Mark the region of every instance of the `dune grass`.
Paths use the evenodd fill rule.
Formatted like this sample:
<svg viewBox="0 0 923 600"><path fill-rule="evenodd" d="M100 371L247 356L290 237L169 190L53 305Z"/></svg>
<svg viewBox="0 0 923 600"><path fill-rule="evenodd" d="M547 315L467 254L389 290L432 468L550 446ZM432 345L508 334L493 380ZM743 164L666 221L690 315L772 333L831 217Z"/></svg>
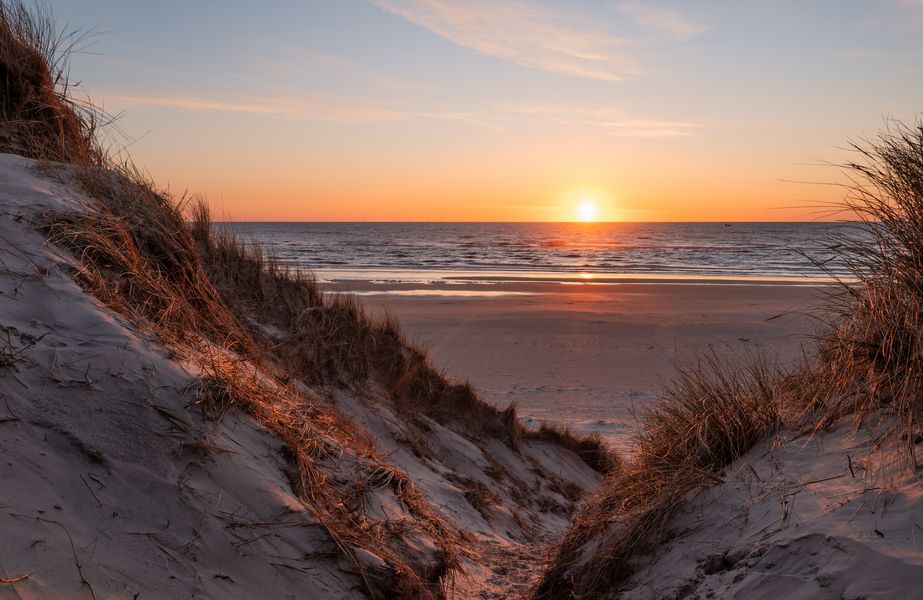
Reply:
<svg viewBox="0 0 923 600"><path fill-rule="evenodd" d="M354 296L346 294L322 294L311 274L285 267L272 257L266 257L258 246L245 243L212 223L207 206L200 201L192 211L192 231L199 248L203 267L226 303L243 322L248 322L251 331L282 371L311 383L323 385L353 385L373 379L385 386L398 413L411 415L420 411L438 421L464 427L471 435L499 437L513 445L520 431L513 412L497 409L481 401L470 386L450 382L432 367L424 353L408 342L395 319L374 320L367 315Z"/></svg>
<svg viewBox="0 0 923 600"><path fill-rule="evenodd" d="M445 596L464 548L461 533L436 514L416 488L407 474L391 465L377 452L371 438L340 413L318 398L312 398L291 385L283 385L252 362L230 356L221 348L217 348L201 363L203 377L191 394L208 418L218 419L234 406L245 410L286 444L290 480L294 493L303 500L346 557L351 558L365 583L367 594L373 598L436 598ZM381 521L369 517L365 510L371 494L385 487L398 498L408 517ZM387 565L384 570L365 563L359 556L360 549L378 557ZM435 560L423 561L418 549L428 543L435 544ZM349 475L345 481L338 481L325 474L325 470Z"/></svg>
<svg viewBox="0 0 923 600"><path fill-rule="evenodd" d="M77 213L55 213L46 215L49 239L54 243L71 249L83 264L94 267L81 269L77 274L78 281L107 304L136 318L144 318L161 336L178 341L202 337L240 353L253 354L255 347L248 334L226 307L199 265L197 251L179 207L140 176L127 177L125 170L114 171L101 166L85 165L47 165L47 172L76 185L90 197L98 200L97 210Z"/></svg>
<svg viewBox="0 0 923 600"><path fill-rule="evenodd" d="M3 0L0 4L0 150L18 153L31 158L82 164L100 164L104 154L98 140L99 128L112 120L91 103L76 96L74 87L68 76L67 57L87 40L89 34L85 32L59 33L50 10L38 4L30 6L19 0Z"/></svg>
<svg viewBox="0 0 923 600"><path fill-rule="evenodd" d="M527 439L551 442L559 446L567 448L573 452L598 473L604 474L611 474L623 466L620 456L611 450L597 433L583 434L574 433L569 427L562 427L554 423L542 422L537 430L525 430L523 436Z"/></svg>
<svg viewBox="0 0 923 600"><path fill-rule="evenodd" d="M660 404L640 417L635 454L606 480L598 493L579 510L568 533L559 546L533 596L542 599L602 597L631 574L634 558L669 536L670 518L692 491L720 480L722 469L748 451L752 446L777 430L781 423L780 408L789 385L784 373L760 354L728 361L712 354L682 368Z"/></svg>
<svg viewBox="0 0 923 600"><path fill-rule="evenodd" d="M867 426L877 446L888 452L898 451L907 464L917 467L916 447L923 438L923 289L923 122L910 126L892 121L877 138L853 145L857 160L841 166L852 176L844 206L859 218L851 232L838 238L831 247L838 261L848 266L851 276L841 281L840 293L831 297L831 308L838 316L830 330L822 337L815 370L821 393L810 398L821 428L846 415L851 415Z"/></svg>

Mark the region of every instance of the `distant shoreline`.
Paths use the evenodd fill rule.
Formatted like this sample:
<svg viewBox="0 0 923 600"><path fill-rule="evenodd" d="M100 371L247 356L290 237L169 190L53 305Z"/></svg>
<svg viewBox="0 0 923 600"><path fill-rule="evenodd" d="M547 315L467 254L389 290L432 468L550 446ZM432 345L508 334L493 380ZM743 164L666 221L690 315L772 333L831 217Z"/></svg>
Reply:
<svg viewBox="0 0 923 600"><path fill-rule="evenodd" d="M826 287L839 283L834 278L769 276L759 277L737 276L711 276L662 274L574 273L556 272L450 271L432 271L360 269L322 269L313 271L319 283L328 289L369 294L382 294L389 293L427 295L489 295L528 293L566 293L569 288L577 289L601 286L638 285L775 286Z"/></svg>
<svg viewBox="0 0 923 600"><path fill-rule="evenodd" d="M335 225L501 225L572 225L588 227L614 225L645 225L649 224L662 225L718 225L732 227L736 225L776 225L783 224L822 225L853 225L855 221L839 219L824 220L820 219L810 219L808 220L746 221L700 221L690 220L684 221L632 220L594 221L564 220L502 221L452 220L423 220L313 220L215 220L214 225L221 226L256 225L299 225L303 224L318 225L330 224Z"/></svg>

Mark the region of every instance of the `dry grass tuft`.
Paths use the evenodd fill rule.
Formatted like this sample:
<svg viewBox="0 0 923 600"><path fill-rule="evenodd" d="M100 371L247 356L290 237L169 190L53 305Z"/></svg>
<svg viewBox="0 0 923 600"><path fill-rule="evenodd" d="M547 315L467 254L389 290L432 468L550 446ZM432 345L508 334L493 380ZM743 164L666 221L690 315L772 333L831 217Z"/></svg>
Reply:
<svg viewBox="0 0 923 600"><path fill-rule="evenodd" d="M62 161L79 164L100 164L104 155L96 139L99 127L110 120L90 103L75 98L73 86L68 78L67 57L87 40L87 35L77 32L62 34L57 32L50 10L36 4L31 11L21 0L0 0L0 151L14 152L34 159Z"/></svg>
<svg viewBox="0 0 923 600"><path fill-rule="evenodd" d="M22 334L15 327L9 326L0 326L0 370L10 368L15 370L16 364L23 360L27 352L40 338Z"/></svg>
<svg viewBox="0 0 923 600"><path fill-rule="evenodd" d="M422 598L442 596L458 563L461 542L460 533L436 515L405 473L385 462L374 449L369 438L348 419L321 400L309 398L292 387L281 385L251 361L236 359L217 347L202 364L203 383L195 388L194 399L209 415L221 415L231 406L237 406L251 414L286 444L292 488L318 522L322 524L345 556L350 557L367 585L367 591L372 598ZM382 521L370 518L364 509L368 494L384 488L390 490L406 510L405 517ZM436 561L425 562L417 549L428 540L437 546ZM350 478L342 481L326 475L325 471L343 472L342 463L353 459ZM369 555L378 556L386 567L382 570L362 558Z"/></svg>
<svg viewBox="0 0 923 600"><path fill-rule="evenodd" d="M96 212L46 214L50 242L72 249L84 266L77 275L81 284L108 305L145 322L160 335L170 340L184 341L191 335L194 342L200 336L241 353L252 353L253 341L223 303L200 266L196 247L177 206L138 175L125 169L114 171L95 166L49 167L49 171L58 177L75 183L96 202Z"/></svg>
<svg viewBox="0 0 923 600"><path fill-rule="evenodd" d="M704 472L713 472L736 460L769 433L776 431L781 426L780 399L789 384L777 366L761 355L753 355L734 361L710 353L690 367L680 367L678 375L667 390L666 400L641 418L641 432L638 437L638 452L641 457L650 457L664 464L682 464Z"/></svg>
<svg viewBox="0 0 923 600"><path fill-rule="evenodd" d="M458 474L450 473L446 477L457 486L470 506L480 513L485 520L489 522L491 518L491 511L492 507L500 502L499 496L490 489L487 485L476 479Z"/></svg>
<svg viewBox="0 0 923 600"><path fill-rule="evenodd" d="M831 247L837 262L847 266L852 277L840 280L840 293L831 297L832 310L839 315L828 333L820 339L817 359L813 365L814 391L805 402L818 420L818 427L824 427L843 416L853 414L858 422L866 424L878 448L905 456L913 467L919 466L914 449L923 437L923 122L910 127L894 122L876 139L852 146L859 159L842 167L852 176L845 204L859 218L851 232L835 240Z"/></svg>
<svg viewBox="0 0 923 600"><path fill-rule="evenodd" d="M604 474L611 474L618 470L622 463L621 458L607 446L598 433L580 435L575 433L568 427L561 427L552 423L542 422L538 430L524 430L524 439L547 441L568 449L575 453L589 466L599 473Z"/></svg>
<svg viewBox="0 0 923 600"><path fill-rule="evenodd" d="M633 460L624 464L607 479L602 488L579 512L535 592L535 598L550 599L580 597L600 597L626 579L632 572L632 559L668 536L671 517L693 490L720 481L722 469L744 454L755 444L777 430L781 424L781 410L791 390L791 380L760 355L729 361L710 355L690 367L681 369L661 404L641 417L641 430L636 439L637 453Z"/></svg>

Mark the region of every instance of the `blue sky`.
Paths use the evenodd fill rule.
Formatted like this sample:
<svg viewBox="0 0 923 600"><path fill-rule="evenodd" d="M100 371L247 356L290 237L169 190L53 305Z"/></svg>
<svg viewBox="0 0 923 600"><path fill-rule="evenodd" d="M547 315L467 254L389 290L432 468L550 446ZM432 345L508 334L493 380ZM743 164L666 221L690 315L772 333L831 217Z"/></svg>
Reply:
<svg viewBox="0 0 923 600"><path fill-rule="evenodd" d="M813 218L817 204L838 198L836 189L790 182L837 180L836 170L813 163L843 160L846 141L879 131L886 116L912 122L923 105L923 0L731 2L543 1L350 0L303 2L71 0L50 2L58 21L70 28L96 29L92 45L72 59L72 76L110 112L123 114L118 126L134 141L129 151L162 185L201 192L224 214L240 219L538 220L567 218L570 205L590 194L606 218L634 220L780 220Z"/></svg>

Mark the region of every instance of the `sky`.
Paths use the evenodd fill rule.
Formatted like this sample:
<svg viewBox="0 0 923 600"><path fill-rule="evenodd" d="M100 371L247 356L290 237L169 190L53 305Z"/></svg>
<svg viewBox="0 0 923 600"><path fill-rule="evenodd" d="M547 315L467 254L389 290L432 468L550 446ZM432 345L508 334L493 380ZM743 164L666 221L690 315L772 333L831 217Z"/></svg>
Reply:
<svg viewBox="0 0 923 600"><path fill-rule="evenodd" d="M699 0L695 2L626 0L260 0L52 0L48 2L61 29L93 32L70 62L71 76L92 100L120 119L111 135L156 182L177 195L186 190L203 195L222 219L263 221L554 221L575 219L588 201L601 221L781 221L837 218L828 205L842 198L840 163L850 158L847 143L874 136L890 118L914 123L923 107L923 0Z"/></svg>

